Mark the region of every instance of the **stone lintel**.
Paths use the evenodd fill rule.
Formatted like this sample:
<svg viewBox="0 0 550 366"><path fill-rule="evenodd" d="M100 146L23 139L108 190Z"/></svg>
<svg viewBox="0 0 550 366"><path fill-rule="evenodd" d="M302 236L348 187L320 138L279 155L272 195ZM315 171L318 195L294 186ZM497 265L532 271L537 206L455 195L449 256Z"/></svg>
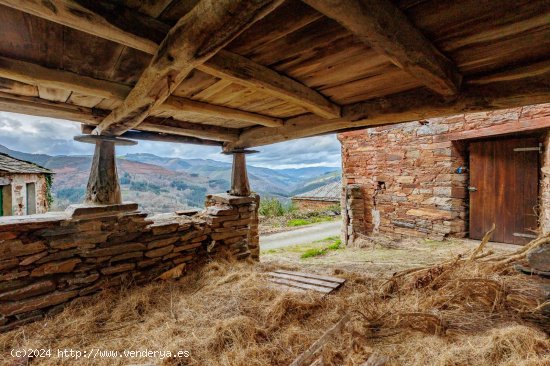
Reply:
<svg viewBox="0 0 550 366"><path fill-rule="evenodd" d="M207 195L207 199L215 202L233 205L237 205L248 204L252 203L256 201L255 195L245 196L237 196L231 195L227 193L222 193L218 194Z"/></svg>
<svg viewBox="0 0 550 366"><path fill-rule="evenodd" d="M70 206L65 211L69 218L74 219L78 219L96 217L100 217L117 215L122 213L133 212L138 211L138 204L130 202L125 202L121 204L103 205L75 204Z"/></svg>

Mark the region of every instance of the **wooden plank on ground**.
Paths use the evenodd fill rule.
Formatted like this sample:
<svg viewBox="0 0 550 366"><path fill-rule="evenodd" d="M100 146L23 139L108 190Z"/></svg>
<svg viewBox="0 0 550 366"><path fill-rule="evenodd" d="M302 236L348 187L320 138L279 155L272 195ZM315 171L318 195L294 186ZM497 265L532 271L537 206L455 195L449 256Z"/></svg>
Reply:
<svg viewBox="0 0 550 366"><path fill-rule="evenodd" d="M334 289L338 288L341 284L339 283L326 281L315 279L286 274L271 272L267 273L272 277L285 279L298 282L317 285Z"/></svg>
<svg viewBox="0 0 550 366"><path fill-rule="evenodd" d="M274 283L286 285L292 287L300 288L308 290L313 290L319 292L325 293L327 294L333 291L333 289L327 287L310 284L302 283L300 282L283 279L277 278L270 278L269 281Z"/></svg>
<svg viewBox="0 0 550 366"><path fill-rule="evenodd" d="M346 280L341 278L328 276L318 275L314 274L282 270L275 270L277 271L272 271L276 273L288 274L307 278L319 279L321 280L343 284Z"/></svg>

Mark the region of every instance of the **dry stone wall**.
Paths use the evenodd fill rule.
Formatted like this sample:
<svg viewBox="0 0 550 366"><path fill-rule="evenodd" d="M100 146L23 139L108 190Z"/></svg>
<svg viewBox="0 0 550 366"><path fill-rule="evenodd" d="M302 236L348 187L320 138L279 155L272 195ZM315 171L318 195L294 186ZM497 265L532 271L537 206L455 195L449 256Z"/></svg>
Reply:
<svg viewBox="0 0 550 366"><path fill-rule="evenodd" d="M550 118L550 104L489 112L465 114L442 118L437 118L343 133L338 136L342 144L343 173L344 187L347 187L348 196L343 198L342 207L348 207L348 225L343 231L349 242L355 233L368 234L378 233L394 237L422 237L440 240L448 236L462 237L467 234L468 203L467 198L468 172L460 168L467 165L466 143L455 138L465 133L473 134L491 128L490 133L497 135L528 126L532 121ZM541 205L544 214L542 226L545 231L550 230L550 187L550 168L543 168ZM351 224L353 218L362 219L362 223ZM545 166L549 165L550 158L545 157Z"/></svg>
<svg viewBox="0 0 550 366"><path fill-rule="evenodd" d="M205 210L192 216L177 214L164 214L150 217L139 211L136 204L91 207L73 206L65 212L0 219L0 331L6 331L25 323L41 319L47 314L59 312L67 302L78 297L87 296L107 287L117 286L124 282L141 283L153 280L170 269L177 267L190 269L215 255L231 255L243 260L251 256L257 258L259 250L257 240L250 236L251 228L257 227L254 214L258 202L258 197L236 197L223 194L208 196Z"/></svg>

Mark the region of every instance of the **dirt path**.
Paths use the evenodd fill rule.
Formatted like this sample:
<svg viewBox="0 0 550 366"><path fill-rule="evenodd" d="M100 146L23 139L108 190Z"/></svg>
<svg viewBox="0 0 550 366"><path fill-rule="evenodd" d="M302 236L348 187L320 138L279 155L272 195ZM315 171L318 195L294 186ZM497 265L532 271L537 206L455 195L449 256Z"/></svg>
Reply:
<svg viewBox="0 0 550 366"><path fill-rule="evenodd" d="M328 237L340 235L341 223L340 219L335 221L327 222L306 226L300 229L291 231L273 234L260 237L260 246L261 250L266 250L301 244L305 244L324 239Z"/></svg>

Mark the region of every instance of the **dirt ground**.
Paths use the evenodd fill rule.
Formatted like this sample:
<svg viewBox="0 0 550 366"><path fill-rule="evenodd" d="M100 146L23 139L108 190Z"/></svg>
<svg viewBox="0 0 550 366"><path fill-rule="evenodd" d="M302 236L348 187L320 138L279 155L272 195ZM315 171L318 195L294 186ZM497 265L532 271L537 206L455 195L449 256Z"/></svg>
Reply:
<svg viewBox="0 0 550 366"><path fill-rule="evenodd" d="M265 251L261 251L261 261L266 264L288 266L295 266L311 272L324 273L331 273L340 270L362 274L389 276L398 271L430 265L452 258L472 250L479 245L479 240L451 239L443 241L437 241L426 239L410 239L391 242L391 249L378 244L367 248L346 248L341 246L341 249L327 251L327 254L301 259L302 254L312 249L321 249L337 241L338 237L329 237L324 240L313 243ZM518 246L498 243L489 243L487 248L498 254L507 253L517 250Z"/></svg>

